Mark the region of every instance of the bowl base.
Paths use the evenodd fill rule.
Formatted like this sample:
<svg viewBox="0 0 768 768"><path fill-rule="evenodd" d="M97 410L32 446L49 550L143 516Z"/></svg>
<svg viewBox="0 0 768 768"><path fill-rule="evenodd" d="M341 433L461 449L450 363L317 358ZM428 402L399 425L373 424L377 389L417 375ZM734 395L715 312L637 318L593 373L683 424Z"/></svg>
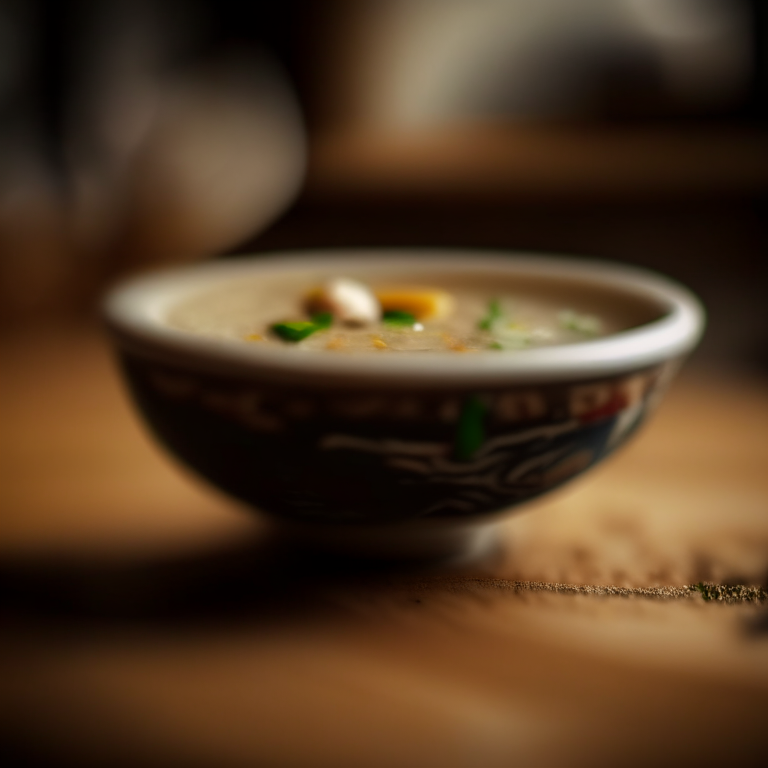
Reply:
<svg viewBox="0 0 768 768"><path fill-rule="evenodd" d="M384 560L439 560L454 563L472 562L486 556L498 542L498 521L468 523L447 521L416 522L399 524L339 525L328 526L290 521L277 521L275 527L276 533L285 539L291 545L312 551L349 557Z"/></svg>

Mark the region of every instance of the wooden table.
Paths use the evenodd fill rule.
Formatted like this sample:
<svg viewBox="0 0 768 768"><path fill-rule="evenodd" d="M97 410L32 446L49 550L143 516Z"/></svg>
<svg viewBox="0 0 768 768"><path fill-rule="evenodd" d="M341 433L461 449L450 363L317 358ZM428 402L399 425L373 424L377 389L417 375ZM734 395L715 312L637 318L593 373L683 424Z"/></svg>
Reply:
<svg viewBox="0 0 768 768"><path fill-rule="evenodd" d="M504 523L502 550L473 567L400 568L336 562L291 551L272 541L264 524L180 471L151 443L130 410L101 338L93 328L46 328L6 337L3 345L0 582L3 598L0 644L0 742L17 757L56 765L367 766L606 766L759 765L768 760L768 622L764 603L708 601L684 586L701 581L765 585L768 574L768 390L762 382L690 368L674 386L651 425L617 457L566 489L532 505ZM554 583L632 588L677 587L676 596L556 588Z"/></svg>

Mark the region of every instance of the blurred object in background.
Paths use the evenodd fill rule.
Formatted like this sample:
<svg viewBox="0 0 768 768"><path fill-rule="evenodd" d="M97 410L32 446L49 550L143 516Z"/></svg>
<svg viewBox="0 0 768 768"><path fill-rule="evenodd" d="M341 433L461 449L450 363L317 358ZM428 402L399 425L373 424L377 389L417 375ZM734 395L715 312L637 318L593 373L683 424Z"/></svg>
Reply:
<svg viewBox="0 0 768 768"><path fill-rule="evenodd" d="M344 3L346 23L352 28L340 42L339 76L346 98L341 119L373 129L407 130L472 119L509 119L518 121L585 118L648 118L729 113L743 102L749 89L753 57L749 6L739 0L461 0L380 0L372 3Z"/></svg>
<svg viewBox="0 0 768 768"><path fill-rule="evenodd" d="M12 43L2 47L0 78L0 317L17 320L87 305L105 281L116 273L142 264L193 259L217 253L265 226L288 205L302 182L305 157L303 130L297 105L277 62L254 41L248 46L211 41L203 4L114 0L107 2L7 2L0 5L0 37Z"/></svg>

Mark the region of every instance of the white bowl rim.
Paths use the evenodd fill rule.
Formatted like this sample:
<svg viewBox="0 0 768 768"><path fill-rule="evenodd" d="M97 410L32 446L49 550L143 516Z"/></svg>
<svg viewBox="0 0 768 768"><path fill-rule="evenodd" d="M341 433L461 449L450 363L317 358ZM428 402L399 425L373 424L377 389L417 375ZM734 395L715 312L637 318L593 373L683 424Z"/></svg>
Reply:
<svg viewBox="0 0 768 768"><path fill-rule="evenodd" d="M250 255L157 271L127 279L107 294L103 306L105 319L119 346L145 358L212 373L337 386L365 383L388 387L469 386L480 384L540 383L590 379L621 374L653 366L689 353L703 333L705 315L701 303L689 290L668 278L645 269L606 261L530 253L442 248L400 248L370 249L350 248L276 252ZM318 269L335 274L391 271L401 273L432 268L444 273L470 271L479 275L511 275L564 279L628 293L660 307L659 319L612 335L578 343L505 352L487 351L464 354L434 352L427 355L392 354L380 355L341 355L318 350L296 350L203 336L169 326L163 320L165 310L196 291L245 276L299 273Z"/></svg>

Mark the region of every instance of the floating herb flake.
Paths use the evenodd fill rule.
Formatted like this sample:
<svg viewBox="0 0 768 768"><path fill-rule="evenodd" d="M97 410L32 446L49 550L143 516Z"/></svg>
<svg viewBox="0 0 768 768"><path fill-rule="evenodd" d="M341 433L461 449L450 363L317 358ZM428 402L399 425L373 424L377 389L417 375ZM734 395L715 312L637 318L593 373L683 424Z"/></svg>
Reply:
<svg viewBox="0 0 768 768"><path fill-rule="evenodd" d="M529 328L519 323L512 323L505 325L498 322L493 329L493 333L502 349L511 350L522 349L531 345L533 338L532 334Z"/></svg>
<svg viewBox="0 0 768 768"><path fill-rule="evenodd" d="M271 326L271 331L284 340L292 342L299 342L321 328L313 322L305 321L291 321L289 322L276 323Z"/></svg>
<svg viewBox="0 0 768 768"><path fill-rule="evenodd" d="M498 299L493 299L489 301L486 316L478 322L478 326L480 330L490 330L494 324L503 317L503 314L500 303Z"/></svg>
<svg viewBox="0 0 768 768"><path fill-rule="evenodd" d="M412 326L416 324L416 317L410 312L399 310L388 310L383 313L382 318L383 322L391 325Z"/></svg>
<svg viewBox="0 0 768 768"><path fill-rule="evenodd" d="M596 317L589 315L576 313L572 310L567 309L558 313L557 319L560 326L565 329L574 331L586 336L595 336L600 332L601 328L600 320Z"/></svg>

